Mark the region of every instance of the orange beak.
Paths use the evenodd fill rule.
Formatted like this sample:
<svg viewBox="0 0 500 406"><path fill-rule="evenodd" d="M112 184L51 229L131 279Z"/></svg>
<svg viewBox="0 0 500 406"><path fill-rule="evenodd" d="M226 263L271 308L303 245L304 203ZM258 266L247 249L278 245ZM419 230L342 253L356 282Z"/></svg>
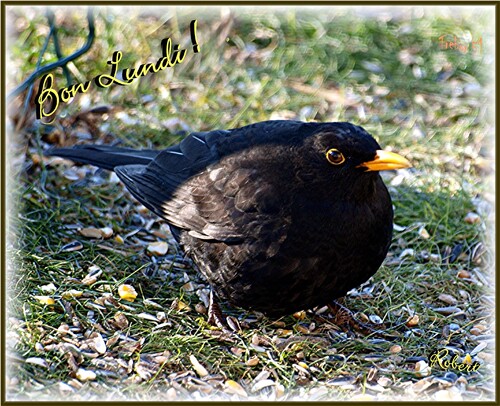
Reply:
<svg viewBox="0 0 500 406"><path fill-rule="evenodd" d="M411 167L411 163L405 158L398 154L392 152L381 150L377 150L375 158L371 161L365 162L359 165L358 167L365 168L369 171L373 171L392 170Z"/></svg>

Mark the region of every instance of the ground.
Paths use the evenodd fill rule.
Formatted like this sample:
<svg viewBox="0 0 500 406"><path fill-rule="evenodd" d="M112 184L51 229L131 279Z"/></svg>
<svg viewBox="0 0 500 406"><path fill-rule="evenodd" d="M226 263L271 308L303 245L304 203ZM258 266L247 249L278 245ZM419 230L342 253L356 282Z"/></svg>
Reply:
<svg viewBox="0 0 500 406"><path fill-rule="evenodd" d="M108 62L115 50L123 52L119 71L161 58L161 41L167 37L187 51L183 62L135 80L129 85L100 88L94 84L68 103L61 101L53 123L46 125L34 120L35 96L25 104L26 93L10 100L7 133L10 170L7 245L10 272L6 273L7 309L7 390L9 399L48 399L69 396L73 399L111 400L124 399L354 399L491 400L494 395L494 329L492 318L494 304L492 232L494 192L493 187L492 82L494 29L491 19L494 10L475 9L472 15L455 8L375 8L368 12L360 8L215 8L210 11L193 8L95 8L95 38L89 51L66 66L74 84L111 72ZM385 337L348 334L335 327L326 309L315 309L274 320L222 304L223 310L242 325L238 336L228 338L206 323L207 284L178 250L166 225L136 202L113 175L42 155L51 146L91 143L120 143L125 146L163 148L180 140L187 132L229 128L276 118L324 121L351 121L372 133L382 146L402 154L412 162L414 168L383 174L395 204L395 233L389 255L378 273L344 299L359 320L385 326ZM40 66L58 60L51 41L38 62L50 29L43 8L9 7L8 93ZM88 33L85 7L53 10L64 57L82 46ZM53 70L55 90L68 86L62 69ZM123 285L131 285L138 295L130 302L123 297ZM190 36L190 21L197 19L196 41Z"/></svg>

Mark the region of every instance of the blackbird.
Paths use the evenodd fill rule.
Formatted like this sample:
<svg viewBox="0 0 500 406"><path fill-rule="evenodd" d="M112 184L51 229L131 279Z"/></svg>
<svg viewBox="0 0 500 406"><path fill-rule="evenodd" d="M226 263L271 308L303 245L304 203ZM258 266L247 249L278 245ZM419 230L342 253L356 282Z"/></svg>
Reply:
<svg viewBox="0 0 500 406"><path fill-rule="evenodd" d="M323 123L276 120L261 122L234 129L192 133L178 144L161 151L131 149L100 145L86 145L49 150L48 154L114 171L136 199L167 222L176 240L206 278L219 297L238 307L260 311L272 317L285 315L328 303L369 279L378 269L386 256L392 238L393 210L390 196L378 171L409 167L410 163L400 155L382 150L373 137L361 127L345 122L331 122Z"/></svg>

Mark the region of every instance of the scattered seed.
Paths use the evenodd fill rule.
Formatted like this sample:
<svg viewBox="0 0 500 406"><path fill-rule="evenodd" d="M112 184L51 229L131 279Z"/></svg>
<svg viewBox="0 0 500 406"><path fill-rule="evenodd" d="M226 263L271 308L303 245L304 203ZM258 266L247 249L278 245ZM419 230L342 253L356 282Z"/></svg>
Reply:
<svg viewBox="0 0 500 406"><path fill-rule="evenodd" d="M441 293L438 297L438 299L446 303L451 305L455 305L457 302L457 301L452 295Z"/></svg>
<svg viewBox="0 0 500 406"><path fill-rule="evenodd" d="M425 377L430 375L431 373L431 369L429 365L424 361L422 360L423 361L418 361L415 365L415 372L416 376L421 377Z"/></svg>
<svg viewBox="0 0 500 406"><path fill-rule="evenodd" d="M49 365L48 363L45 359L37 357L30 357L25 360L25 363L36 365L45 368L49 369Z"/></svg>
<svg viewBox="0 0 500 406"><path fill-rule="evenodd" d="M225 383L225 387L227 392L235 394L246 398L248 395L244 388L237 382L233 380L227 380Z"/></svg>
<svg viewBox="0 0 500 406"><path fill-rule="evenodd" d="M94 350L100 354L105 354L107 349L106 344L101 334L96 332L94 337L93 340L93 344L92 346Z"/></svg>
<svg viewBox="0 0 500 406"><path fill-rule="evenodd" d="M371 323L376 324L382 324L383 322L381 318L377 315L371 315L368 317Z"/></svg>
<svg viewBox="0 0 500 406"><path fill-rule="evenodd" d="M62 298L66 299L67 300L77 298L82 296L83 294L83 292L81 291L72 289L64 292L61 294Z"/></svg>
<svg viewBox="0 0 500 406"><path fill-rule="evenodd" d="M188 312L192 310L190 306L184 302L178 299L175 299L172 303L171 308L175 309L179 311L184 311L184 310Z"/></svg>
<svg viewBox="0 0 500 406"><path fill-rule="evenodd" d="M449 307L443 307L433 308L432 310L438 313L446 316L451 315L455 315L459 313L463 313L463 312L460 308L451 306L447 306Z"/></svg>
<svg viewBox="0 0 500 406"><path fill-rule="evenodd" d="M55 300L51 297L47 296L35 296L33 297L41 303L50 306L55 304Z"/></svg>
<svg viewBox="0 0 500 406"><path fill-rule="evenodd" d="M189 358L192 365L197 374L202 378L208 375L209 375L209 373L203 365L198 361L194 355L190 355L190 357Z"/></svg>
<svg viewBox="0 0 500 406"><path fill-rule="evenodd" d="M289 336L293 334L293 332L292 330L282 329L278 329L277 328L276 333L279 337ZM302 331L298 326L296 327L297 331L304 332L304 329L307 333L307 329L303 328L303 326L299 326L302 327Z"/></svg>
<svg viewBox="0 0 500 406"><path fill-rule="evenodd" d="M73 241L65 245L61 248L61 252L70 252L77 251L83 249L83 245L81 242L77 241Z"/></svg>
<svg viewBox="0 0 500 406"><path fill-rule="evenodd" d="M411 327L417 326L419 323L419 316L417 315L413 315L407 320L406 325L406 326Z"/></svg>
<svg viewBox="0 0 500 406"><path fill-rule="evenodd" d="M65 394L72 393L74 392L74 388L73 388L69 385L63 382L59 382L58 384L59 388L59 391Z"/></svg>
<svg viewBox="0 0 500 406"><path fill-rule="evenodd" d="M83 278L82 283L88 286L89 286L95 283L102 274L103 273L101 269L97 266L93 265L88 268L88 274Z"/></svg>
<svg viewBox="0 0 500 406"><path fill-rule="evenodd" d="M99 229L91 227L89 228L83 228L79 230L79 233L83 236L89 238L95 239L99 239L102 238L102 233Z"/></svg>
<svg viewBox="0 0 500 406"><path fill-rule="evenodd" d="M294 312L293 316L295 319L300 320L304 320L306 317L306 312L304 311L300 311L295 313Z"/></svg>
<svg viewBox="0 0 500 406"><path fill-rule="evenodd" d="M70 328L67 324L63 323L58 327L57 331L59 335L64 336L71 332Z"/></svg>
<svg viewBox="0 0 500 406"><path fill-rule="evenodd" d="M353 401L359 402L374 401L376 398L374 396L367 394L357 394L353 396L348 400Z"/></svg>
<svg viewBox="0 0 500 406"><path fill-rule="evenodd" d="M266 350L264 347L253 344L251 344L250 347L254 350L259 353L263 353L267 351Z"/></svg>
<svg viewBox="0 0 500 406"><path fill-rule="evenodd" d="M252 392L257 392L267 387L276 385L275 384L275 382L273 380L269 379L265 379L257 382L252 386L251 391Z"/></svg>
<svg viewBox="0 0 500 406"><path fill-rule="evenodd" d="M415 256L415 252L414 249L408 248L402 251L399 257L401 259L405 258L406 257L413 257Z"/></svg>
<svg viewBox="0 0 500 406"><path fill-rule="evenodd" d="M464 221L469 224L477 224L481 222L481 218L478 214L473 212L470 212L465 216Z"/></svg>
<svg viewBox="0 0 500 406"><path fill-rule="evenodd" d="M203 314L207 314L207 309L202 303L198 303L195 305L195 309L198 313Z"/></svg>
<svg viewBox="0 0 500 406"><path fill-rule="evenodd" d="M342 387L349 386L353 385L355 381L355 377L349 376L340 376L342 377L335 378L327 381L328 385L335 386L340 386Z"/></svg>
<svg viewBox="0 0 500 406"><path fill-rule="evenodd" d="M119 244L123 244L124 242L123 236L122 238L120 235L116 235L114 239L115 242Z"/></svg>
<svg viewBox="0 0 500 406"><path fill-rule="evenodd" d="M392 382L391 379L388 378L384 376L381 376L377 381L377 383L383 387L386 387L390 386Z"/></svg>
<svg viewBox="0 0 500 406"><path fill-rule="evenodd" d="M196 285L191 282L187 282L189 283L185 283L181 288L187 292L191 292L195 290L196 289Z"/></svg>
<svg viewBox="0 0 500 406"><path fill-rule="evenodd" d="M151 321L158 322L158 320L155 316L148 313L143 313L145 312L138 314L137 317L143 319Z"/></svg>
<svg viewBox="0 0 500 406"><path fill-rule="evenodd" d="M232 316L228 316L226 319L226 321L231 330L235 332L241 331L241 327L239 323L238 319Z"/></svg>
<svg viewBox="0 0 500 406"><path fill-rule="evenodd" d="M95 380L97 376L95 372L90 370L82 369L84 368L79 368L76 373L76 377L81 381L83 382L88 381Z"/></svg>
<svg viewBox="0 0 500 406"><path fill-rule="evenodd" d="M148 245L147 250L147 251L150 255L159 256L163 256L167 254L168 250L168 244L165 242L160 241L158 242L154 242Z"/></svg>
<svg viewBox="0 0 500 406"><path fill-rule="evenodd" d="M483 332L482 330L474 327L472 329L471 327L470 334L477 336L481 335Z"/></svg>
<svg viewBox="0 0 500 406"><path fill-rule="evenodd" d="M113 236L113 229L109 227L102 227L104 228L100 228L99 230L101 234L102 238L107 239Z"/></svg>
<svg viewBox="0 0 500 406"><path fill-rule="evenodd" d="M457 277L463 279L470 279L471 275L468 271L464 270L460 270L457 274Z"/></svg>
<svg viewBox="0 0 500 406"><path fill-rule="evenodd" d="M138 294L133 286L125 284L119 286L118 291L120 298L127 301L132 302L135 300Z"/></svg>
<svg viewBox="0 0 500 406"><path fill-rule="evenodd" d="M399 345L394 345L390 347L390 352L394 354L398 353L402 351L402 347Z"/></svg>
<svg viewBox="0 0 500 406"><path fill-rule="evenodd" d="M254 379L252 383L255 384L255 383L265 379L269 378L270 374L270 372L266 370L262 370Z"/></svg>
<svg viewBox="0 0 500 406"><path fill-rule="evenodd" d="M52 283L45 285L40 287L41 291L51 294L52 294L57 290L56 286Z"/></svg>
<svg viewBox="0 0 500 406"><path fill-rule="evenodd" d="M486 348L488 344L486 342L482 342L476 346L470 353L471 356L473 356L477 354Z"/></svg>
<svg viewBox="0 0 500 406"><path fill-rule="evenodd" d="M283 397L285 393L285 390L284 385L280 384L281 383L276 383L275 387L276 391L276 397L279 398Z"/></svg>
<svg viewBox="0 0 500 406"><path fill-rule="evenodd" d="M462 362L465 364L470 365L472 364L472 359L471 355L467 353L465 357L464 357Z"/></svg>
<svg viewBox="0 0 500 406"><path fill-rule="evenodd" d="M259 361L258 357L256 356L252 356L252 357L248 359L245 363L248 366L254 366L258 365Z"/></svg>
<svg viewBox="0 0 500 406"><path fill-rule="evenodd" d="M463 400L462 395L457 391L452 389L457 389L455 388L449 388L451 389L442 390L438 390L438 391L434 393L434 399L437 401L461 401Z"/></svg>
<svg viewBox="0 0 500 406"><path fill-rule="evenodd" d="M428 232L425 227L421 226L418 232L418 234L424 239L428 239L430 238L430 234Z"/></svg>

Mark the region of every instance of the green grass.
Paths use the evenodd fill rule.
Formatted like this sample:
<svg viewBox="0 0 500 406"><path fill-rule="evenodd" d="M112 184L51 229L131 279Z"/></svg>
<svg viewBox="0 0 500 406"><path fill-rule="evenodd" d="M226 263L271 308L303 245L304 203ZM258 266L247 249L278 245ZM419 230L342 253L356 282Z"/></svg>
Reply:
<svg viewBox="0 0 500 406"><path fill-rule="evenodd" d="M467 354L483 341L492 344L490 275L493 258L487 238L487 214L478 225L463 221L468 212L476 211L472 198L491 201L488 138L492 131L488 119L489 54L439 49L438 36L445 34L487 39L488 19L483 15L468 18L460 13L419 16L417 10L405 12L400 18L366 17L340 11L318 12L292 9L278 13L268 9L246 15L235 8L229 17L205 17L195 11L163 10L142 17L135 12L120 15L104 9L96 9L96 39L92 49L73 64L72 73L79 82L110 71L106 63L114 50L123 50L123 68L160 58L160 41L169 36L189 50L184 63L134 82L131 86L91 90L58 110L65 115L52 129L26 124L15 142L9 255L16 271L8 276L9 352L15 354L8 380L9 393L16 398L49 398L71 390L74 399L159 398L185 397L228 396L224 383L231 379L240 383L251 396L275 396L269 388L251 393L253 379L263 371L284 387L286 397L300 396L312 399L349 399L361 394L380 399L409 396L407 391L424 378L415 375L413 357L426 357L446 344ZM146 252L147 245L166 232L155 216L143 213L123 187L85 169L78 182L64 177L67 166L35 158L49 144L89 142L85 138L137 147L165 147L182 139L184 131L233 127L277 117L324 121L351 121L364 127L385 147L389 146L409 158L416 169L387 177L395 208L395 223L406 230L396 232L387 262L372 279L345 300L358 317L379 316L395 341L382 341L373 337L347 336L327 320L308 313L303 321L288 315L277 322L221 304L226 312L246 324L240 335L231 342L223 341L194 307L201 302L196 292L182 289L188 280L203 287L204 282L194 269L155 261ZM47 32L46 18L27 8L17 8L10 53L17 69L10 72L12 83L20 83L33 69ZM451 395L477 399L491 399L493 357L486 348L480 370L453 385ZM56 14L65 55L80 47L87 30L83 12ZM77 227L112 227L115 237L101 242L78 235ZM453 296L464 315L457 318L436 313L433 308L449 306L437 298L444 293ZM88 106L107 105L113 110L90 123L89 113L76 123L71 119ZM134 285L139 295L133 303L120 301L116 290L123 283ZM201 53L191 53L189 21L197 17ZM98 331L108 344L107 353L93 358L90 342ZM54 305L44 305L35 299L49 283L55 284ZM74 366L99 372L95 381L79 384ZM92 264L104 271L93 285L81 284ZM190 354L209 370L210 376L197 380ZM76 239L84 245L80 251L65 252L60 249ZM331 381L343 376L352 377L352 386L337 386ZM48 368L22 361L30 357L45 358ZM382 376L390 380L382 393L372 388ZM471 255L479 242L486 244L486 252L478 258ZM419 397L433 400L438 389L436 384ZM404 324L413 314L419 315L419 324L411 329ZM79 298L65 299L63 293L73 289L83 292ZM478 336L471 334L471 327L483 323L486 329ZM65 85L61 70L55 72L58 89ZM50 45L42 63L56 60ZM176 262L177 248L171 242L168 257ZM449 264L444 258L455 249L458 257ZM460 330L442 335L451 324L457 324ZM446 370L433 369L432 377L444 377ZM69 357L68 342L80 349ZM470 279L456 277L461 270L471 273ZM181 310L174 304L179 300L191 308ZM260 361L255 366L246 364L254 355ZM61 333L61 325L68 325L72 333ZM150 361L163 353L163 364ZM395 344L402 346L400 353L390 352ZM409 248L415 254L399 258ZM113 240L117 235L125 238L123 243ZM145 313L161 320L147 320ZM116 323L125 315L126 325ZM61 389L60 382L74 385Z"/></svg>

